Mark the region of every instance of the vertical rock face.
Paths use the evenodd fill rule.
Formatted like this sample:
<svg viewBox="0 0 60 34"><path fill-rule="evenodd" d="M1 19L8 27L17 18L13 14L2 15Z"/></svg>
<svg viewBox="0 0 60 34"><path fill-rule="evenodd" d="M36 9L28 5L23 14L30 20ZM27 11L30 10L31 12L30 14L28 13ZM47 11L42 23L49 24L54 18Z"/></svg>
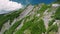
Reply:
<svg viewBox="0 0 60 34"><path fill-rule="evenodd" d="M35 7L31 5L29 5L20 15L16 20L16 17L10 26L9 22L11 21L9 21L3 25L3 29L2 27L0 34L4 34L2 33L7 29L8 30L15 22L21 20L19 19L23 19L30 11L33 11L31 10Z"/></svg>
<svg viewBox="0 0 60 34"><path fill-rule="evenodd" d="M25 17L33 8L35 6L30 5L20 14L19 18L21 18L21 19Z"/></svg>
<svg viewBox="0 0 60 34"><path fill-rule="evenodd" d="M33 16L33 15L39 17L39 19L35 21L38 21L39 19L43 19L46 29L49 27L48 24L51 19L53 19L53 18L51 18L52 15L54 15L55 12L56 12L56 10L60 6L59 4L52 4L52 6L48 8L46 8L44 7L45 5L43 6L43 4L42 5L39 5L35 7L35 6L30 5L29 6L25 8L25 10L23 10L23 12L21 14L19 14L20 16L18 18L16 18L13 21L11 25L9 24L10 21L8 20L8 22L3 25L3 27L2 27L0 34L3 34L5 32L5 30L9 30L10 27L13 26L16 22L18 23L17 21L18 21L26 17L27 15L30 15L29 17L31 17L31 14ZM60 20L55 20L55 22L53 23L53 25L57 23L58 24L58 27L59 27L58 32L56 34L60 34ZM23 25L24 25L25 22L23 21L23 22L21 22L21 25L18 26L17 28L15 28L15 30L17 29L18 31L20 28L22 28ZM43 13L42 15L39 13L40 11L42 11L41 13ZM28 27L26 31L28 31ZM14 31L14 34L15 34L15 31ZM44 9L42 7L44 7ZM44 9L46 9L45 11ZM28 21L30 20L28 19ZM44 34L43 32L42 34ZM18 25L16 24L16 25ZM39 12L38 11L39 11ZM43 12L44 11L44 12ZM38 12L38 13L37 13ZM28 18L28 17L27 17ZM31 18L30 18L31 19ZM27 20L27 19L26 19ZM28 24L27 24L28 25ZM30 30L29 30L30 31ZM30 32L29 32L30 33ZM8 34L8 33L7 33Z"/></svg>
<svg viewBox="0 0 60 34"><path fill-rule="evenodd" d="M8 22L5 23L2 28L0 33L3 34L4 31L8 29L10 28L8 27L11 27L9 23L9 19Z"/></svg>

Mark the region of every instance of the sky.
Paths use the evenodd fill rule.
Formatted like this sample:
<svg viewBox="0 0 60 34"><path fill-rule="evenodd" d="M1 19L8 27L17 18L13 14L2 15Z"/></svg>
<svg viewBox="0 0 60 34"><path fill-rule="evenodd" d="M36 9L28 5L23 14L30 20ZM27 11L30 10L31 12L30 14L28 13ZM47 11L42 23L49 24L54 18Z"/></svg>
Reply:
<svg viewBox="0 0 60 34"><path fill-rule="evenodd" d="M24 6L20 3L15 2L8 0L0 0L0 14L8 13L8 12L19 9L23 7Z"/></svg>
<svg viewBox="0 0 60 34"><path fill-rule="evenodd" d="M10 12L14 10L15 10L19 9L23 7L23 5L30 4L28 3L33 4L46 3L47 4L48 2L48 4L54 1L55 0L0 0L0 14L2 14Z"/></svg>
<svg viewBox="0 0 60 34"><path fill-rule="evenodd" d="M25 4L25 5L30 3L31 4L33 5L41 3L49 4L57 0L11 0L9 1L14 1L20 3Z"/></svg>

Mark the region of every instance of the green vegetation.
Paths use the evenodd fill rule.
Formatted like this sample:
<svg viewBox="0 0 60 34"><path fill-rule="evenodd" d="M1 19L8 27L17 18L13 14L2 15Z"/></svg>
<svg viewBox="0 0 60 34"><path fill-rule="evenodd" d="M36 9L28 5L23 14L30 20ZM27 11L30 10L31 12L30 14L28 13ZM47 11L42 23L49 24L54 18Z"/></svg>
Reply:
<svg viewBox="0 0 60 34"><path fill-rule="evenodd" d="M50 32L53 33L54 32L58 32L58 26L56 22L54 25L55 20L60 20L60 7L57 9L53 17L51 18L54 18L50 21L49 22L47 26L49 27L46 29L44 19L43 20L44 16L45 15L43 15L46 9L47 10L49 8L48 12L51 12L51 9L54 8L54 7L51 8L51 5L48 5L42 4L41 7L42 8L37 11L34 10L35 12L32 14L33 10L23 18L23 19L17 21L13 24L14 25L10 24L14 21L14 19L17 19L20 15L20 13L24 11L26 8L25 9L21 9L10 13L8 14L0 15L0 31L4 23L6 23L9 19L10 21L10 23L9 24L12 25L12 26L3 33L4 34L14 34L12 33L17 34L42 34L42 33L46 34L50 34ZM16 28L20 26L18 25L21 25L22 22L23 24L24 25L17 30ZM33 8L35 9L37 7L38 7L38 5ZM29 5L28 4L28 6L29 6ZM31 14L30 15L30 13L31 13ZM39 15L38 16L38 14L39 14ZM15 32L15 30L16 30L16 31Z"/></svg>
<svg viewBox="0 0 60 34"><path fill-rule="evenodd" d="M47 30L47 34L49 34L49 32L53 31L54 32L58 32L58 28L57 24L53 24L55 25L51 25Z"/></svg>
<svg viewBox="0 0 60 34"><path fill-rule="evenodd" d="M23 19L19 21L18 21L12 25L9 29L10 30L5 31L4 34L13 34L13 33L18 26L19 25L20 25Z"/></svg>
<svg viewBox="0 0 60 34"><path fill-rule="evenodd" d="M9 15L7 15L2 17L1 16L0 23L0 29L1 29L4 23L8 21L9 17Z"/></svg>
<svg viewBox="0 0 60 34"><path fill-rule="evenodd" d="M3 16L4 15L0 16L1 18L0 18L0 30L5 22L6 23L9 19L11 23L14 19L19 16L19 14L22 12L22 10L16 11L9 14L7 14ZM12 24L10 23L10 24Z"/></svg>
<svg viewBox="0 0 60 34"><path fill-rule="evenodd" d="M48 26L50 26L55 22L54 18L53 20L49 21Z"/></svg>
<svg viewBox="0 0 60 34"><path fill-rule="evenodd" d="M55 16L55 19L60 20L60 6L56 11L54 18Z"/></svg>
<svg viewBox="0 0 60 34"><path fill-rule="evenodd" d="M9 17L10 23L11 24L15 18L19 17L20 13L24 10L21 9L21 10L16 11L10 14L10 19Z"/></svg>
<svg viewBox="0 0 60 34"><path fill-rule="evenodd" d="M42 15L45 11L46 9L50 7L51 6L48 6L44 4L45 5L42 5L41 9L37 12L40 13Z"/></svg>

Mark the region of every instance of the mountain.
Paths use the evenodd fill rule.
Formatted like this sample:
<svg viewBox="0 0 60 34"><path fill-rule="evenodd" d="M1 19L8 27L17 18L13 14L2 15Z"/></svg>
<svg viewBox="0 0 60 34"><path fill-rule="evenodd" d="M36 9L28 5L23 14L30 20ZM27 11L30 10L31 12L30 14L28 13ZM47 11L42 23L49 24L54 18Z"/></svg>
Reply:
<svg viewBox="0 0 60 34"><path fill-rule="evenodd" d="M54 2L56 3L49 4L45 4L43 3L35 5L34 6L30 4L25 7L24 9L20 9L7 14L1 15L0 16L0 34L60 34L60 6L59 2Z"/></svg>

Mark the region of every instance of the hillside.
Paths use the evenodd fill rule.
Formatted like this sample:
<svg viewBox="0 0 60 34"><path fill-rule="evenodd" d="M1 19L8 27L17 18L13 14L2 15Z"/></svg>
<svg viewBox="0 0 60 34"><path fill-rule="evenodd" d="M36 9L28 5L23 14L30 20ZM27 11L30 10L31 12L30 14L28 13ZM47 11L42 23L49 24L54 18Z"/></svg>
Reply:
<svg viewBox="0 0 60 34"><path fill-rule="evenodd" d="M48 4L48 5L43 3L41 4L36 5L32 6L33 5L27 5L24 9L20 9L7 14L4 14L0 15L0 34L60 34L60 6L59 2L57 3Z"/></svg>

